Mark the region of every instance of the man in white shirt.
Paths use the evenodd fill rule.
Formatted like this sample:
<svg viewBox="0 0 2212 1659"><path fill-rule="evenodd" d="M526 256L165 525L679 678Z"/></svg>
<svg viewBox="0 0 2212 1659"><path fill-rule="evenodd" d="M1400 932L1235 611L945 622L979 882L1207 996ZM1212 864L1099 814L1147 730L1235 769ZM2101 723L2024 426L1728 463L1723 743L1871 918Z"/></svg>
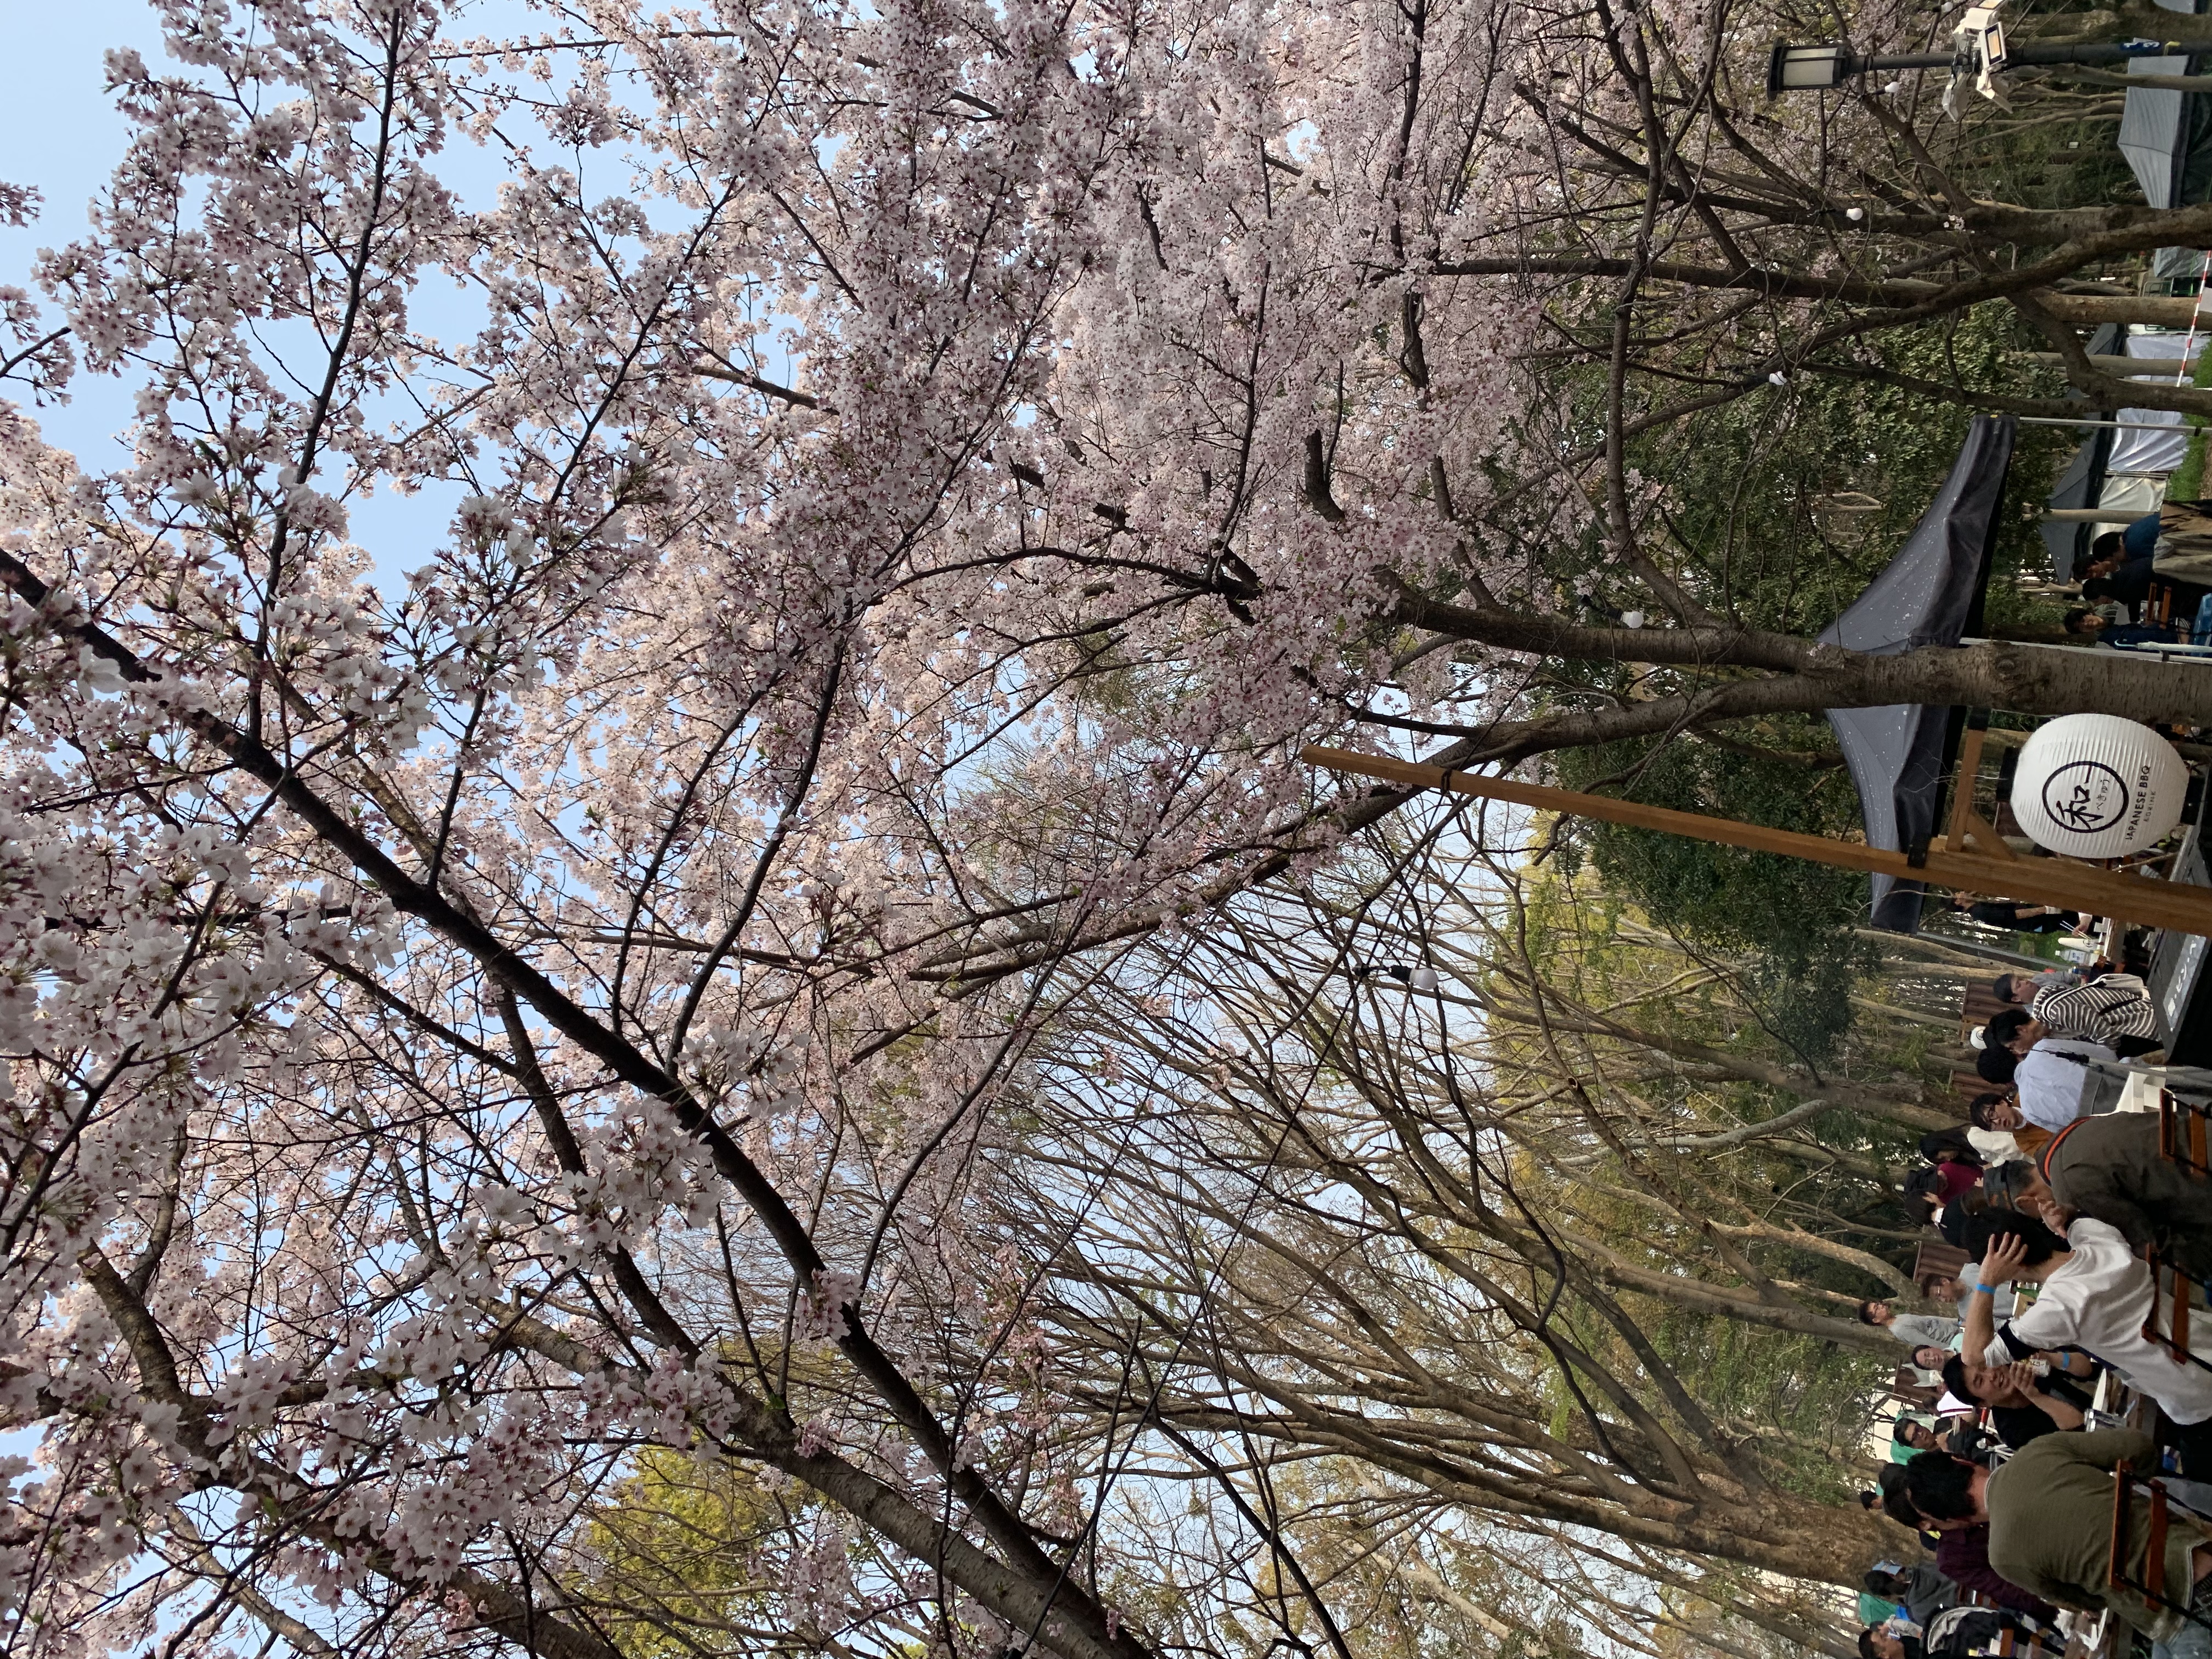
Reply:
<svg viewBox="0 0 2212 1659"><path fill-rule="evenodd" d="M1970 1249L1978 1249L1980 1272L1966 1312L1962 1352L1990 1365L2008 1364L2045 1350L2078 1346L2111 1366L2141 1392L2154 1399L2174 1424L2185 1426L2212 1419L2212 1370L2177 1360L2142 1334L2154 1292L2150 1272L2116 1227L2085 1217L2074 1218L2062 1239L2042 1222L2015 1212L1990 1209L1974 1218L1969 1227ZM1992 1310L1995 1288L2015 1279L2040 1285L2035 1303L1999 1326Z"/></svg>

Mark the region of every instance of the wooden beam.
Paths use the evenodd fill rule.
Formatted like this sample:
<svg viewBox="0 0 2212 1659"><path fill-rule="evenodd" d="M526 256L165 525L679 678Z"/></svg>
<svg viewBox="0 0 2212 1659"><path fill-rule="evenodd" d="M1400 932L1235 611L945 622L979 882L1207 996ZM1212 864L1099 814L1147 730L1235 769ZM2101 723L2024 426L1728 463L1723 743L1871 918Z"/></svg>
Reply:
<svg viewBox="0 0 2212 1659"><path fill-rule="evenodd" d="M1950 845L1963 848L1971 821L1975 820L1973 799L1987 726L1970 722L1962 736L1958 766L1953 787L1953 803L1946 839Z"/></svg>
<svg viewBox="0 0 2212 1659"><path fill-rule="evenodd" d="M1962 833L1952 838L1955 845L1962 847L1969 838L1992 858L2016 864L2022 861L2020 855L2011 848L1991 824L1971 810L1966 813Z"/></svg>
<svg viewBox="0 0 2212 1659"><path fill-rule="evenodd" d="M2018 856L1990 824L1974 810L1973 799L1987 729L1986 726L1969 725L1963 734L1949 821L1942 845L1953 850L1964 850L1970 839L1990 857L2007 861L2017 861Z"/></svg>
<svg viewBox="0 0 2212 1659"><path fill-rule="evenodd" d="M1901 852L1487 775L1466 774L1322 746L1307 746L1300 759L1317 768L1414 788L1443 788L1459 794L1582 816L1947 888L2045 903L2098 915L2157 915L2163 928L2212 937L2212 888L2167 882L2148 888L2148 880L2059 858L2002 860L1982 854L1930 847L1923 864L1916 866Z"/></svg>

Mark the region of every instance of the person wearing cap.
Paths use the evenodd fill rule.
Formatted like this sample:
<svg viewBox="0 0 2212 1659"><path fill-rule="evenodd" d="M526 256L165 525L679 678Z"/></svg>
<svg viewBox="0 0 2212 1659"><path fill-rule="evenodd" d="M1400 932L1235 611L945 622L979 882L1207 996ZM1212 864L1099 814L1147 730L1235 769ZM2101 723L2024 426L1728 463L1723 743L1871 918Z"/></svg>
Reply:
<svg viewBox="0 0 2212 1659"><path fill-rule="evenodd" d="M2160 1156L2159 1115L2129 1111L2078 1119L2046 1141L2035 1158L1998 1164L1983 1176L1988 1202L2032 1214L2050 1206L2064 1222L2085 1215L2117 1228L2135 1250L2151 1249L2194 1279L2212 1279L2212 1181L2203 1180Z"/></svg>

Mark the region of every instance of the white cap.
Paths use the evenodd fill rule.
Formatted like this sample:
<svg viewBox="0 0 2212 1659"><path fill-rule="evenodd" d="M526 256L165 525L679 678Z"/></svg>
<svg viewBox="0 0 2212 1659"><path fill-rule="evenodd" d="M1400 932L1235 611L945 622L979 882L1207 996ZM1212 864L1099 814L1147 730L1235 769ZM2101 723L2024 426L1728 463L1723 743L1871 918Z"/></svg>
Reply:
<svg viewBox="0 0 2212 1659"><path fill-rule="evenodd" d="M1986 1026L1975 1026L1968 1035L1968 1043L1971 1048L1978 1051L1986 1049Z"/></svg>

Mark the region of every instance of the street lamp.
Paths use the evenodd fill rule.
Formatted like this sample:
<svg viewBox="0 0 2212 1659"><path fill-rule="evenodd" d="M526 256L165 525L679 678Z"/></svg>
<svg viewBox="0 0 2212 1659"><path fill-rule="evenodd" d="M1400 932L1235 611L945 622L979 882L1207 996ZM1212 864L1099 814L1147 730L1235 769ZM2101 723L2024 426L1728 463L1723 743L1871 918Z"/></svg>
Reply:
<svg viewBox="0 0 2212 1659"><path fill-rule="evenodd" d="M1768 71L1766 90L1771 98L1786 91L1832 88L1841 84L1847 76L1863 71L1857 59L1847 48L1838 46L1792 46L1778 41L1773 47Z"/></svg>
<svg viewBox="0 0 2212 1659"><path fill-rule="evenodd" d="M2160 41L2141 39L2111 44L2055 46L2008 41L1995 4L1972 7L1954 35L1950 52L1862 56L1838 45L1798 46L1778 41L1771 51L1766 88L1770 97L1790 91L1832 89L1850 78L1880 71L1949 69L1954 87L1972 80L1985 97L1999 97L1998 76L2006 70L2026 67L2120 64L2140 56L2189 56L2212 52L2212 40Z"/></svg>

